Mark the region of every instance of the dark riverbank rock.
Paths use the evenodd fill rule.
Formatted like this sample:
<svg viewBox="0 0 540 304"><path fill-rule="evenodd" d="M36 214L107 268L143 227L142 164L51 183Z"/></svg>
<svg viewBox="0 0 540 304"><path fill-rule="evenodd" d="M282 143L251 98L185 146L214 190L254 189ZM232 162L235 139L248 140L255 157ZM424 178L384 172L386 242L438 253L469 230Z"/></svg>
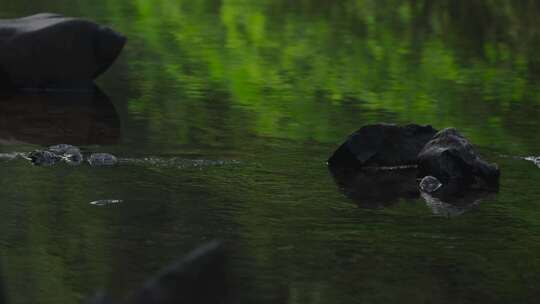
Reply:
<svg viewBox="0 0 540 304"><path fill-rule="evenodd" d="M1 86L8 88L35 88L40 89L47 88L86 87L110 66L120 53L126 41L125 37L109 28L102 26L90 21L76 18L68 18L55 14L44 13L17 19L8 19L0 20L0 74Z"/></svg>
<svg viewBox="0 0 540 304"><path fill-rule="evenodd" d="M196 249L187 255L181 260L165 269L155 277L147 282L142 289L136 292L130 297L126 303L135 304L162 304L185 303L213 304L218 303L227 303L228 288L226 266L226 252L223 245L219 242L213 241L202 246Z"/></svg>
<svg viewBox="0 0 540 304"><path fill-rule="evenodd" d="M452 128L448 128L441 131L434 136L424 147L418 156L418 166L419 178L430 175L440 180L443 185L439 191L452 192L459 192L469 188L475 188L493 190L497 190L499 185L499 179L500 173L497 165L489 164L480 158L468 140L456 130Z"/></svg>
<svg viewBox="0 0 540 304"><path fill-rule="evenodd" d="M345 167L357 169L366 166L393 166L416 165L418 154L429 140L438 132L429 125L425 126L410 124L403 126L399 126L392 124L375 124L364 126L349 136L349 137L334 153L328 160L328 164L333 167Z"/></svg>

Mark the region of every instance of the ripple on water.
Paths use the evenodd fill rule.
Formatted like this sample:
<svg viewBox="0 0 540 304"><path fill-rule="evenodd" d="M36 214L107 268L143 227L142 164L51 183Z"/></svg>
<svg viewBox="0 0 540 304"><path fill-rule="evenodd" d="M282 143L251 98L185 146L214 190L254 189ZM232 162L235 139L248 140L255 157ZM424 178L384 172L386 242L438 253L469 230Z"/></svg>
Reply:
<svg viewBox="0 0 540 304"><path fill-rule="evenodd" d="M146 157L142 158L123 158L119 159L120 163L155 167L172 168L182 169L193 168L198 168L216 166L236 165L240 163L239 161L235 160L216 160L194 159L186 159L174 157L172 158L150 157Z"/></svg>
<svg viewBox="0 0 540 304"><path fill-rule="evenodd" d="M12 152L8 153L0 153L0 161L10 161L16 159L19 155L19 153L15 152Z"/></svg>
<svg viewBox="0 0 540 304"><path fill-rule="evenodd" d="M540 168L540 156L529 156L524 158L525 160L533 162L534 164Z"/></svg>
<svg viewBox="0 0 540 304"><path fill-rule="evenodd" d="M117 199L104 199L102 200L98 200L90 202L91 205L100 206L110 205L114 204L118 204L123 202L123 200Z"/></svg>

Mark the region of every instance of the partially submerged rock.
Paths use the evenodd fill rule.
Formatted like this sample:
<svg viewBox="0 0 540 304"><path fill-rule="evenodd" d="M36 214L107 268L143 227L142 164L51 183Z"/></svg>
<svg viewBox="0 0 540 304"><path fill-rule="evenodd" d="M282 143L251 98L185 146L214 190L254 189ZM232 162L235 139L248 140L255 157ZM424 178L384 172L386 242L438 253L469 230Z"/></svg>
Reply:
<svg viewBox="0 0 540 304"><path fill-rule="evenodd" d="M3 87L24 88L58 88L87 86L110 66L120 53L126 41L125 37L109 28L97 24L91 21L75 18L69 18L56 14L43 13L22 18L0 20L0 79Z"/></svg>
<svg viewBox="0 0 540 304"><path fill-rule="evenodd" d="M440 180L444 187L452 187L452 192L456 192L471 188L489 189L494 190L498 189L500 172L497 165L488 163L481 159L467 139L455 129L451 128L447 128L438 133L427 143L418 156L418 164L419 176L422 177L430 175Z"/></svg>
<svg viewBox="0 0 540 304"><path fill-rule="evenodd" d="M226 252L223 246L220 242L214 241L201 246L187 255L181 260L165 269L155 277L149 280L141 289L137 291L130 297L126 303L137 304L197 303L202 304L227 303L227 294L228 288L226 268Z"/></svg>
<svg viewBox="0 0 540 304"><path fill-rule="evenodd" d="M19 156L32 162L32 164L40 166L52 166L62 161L70 165L79 165L83 162L84 157L79 148L75 146L67 144L57 144L59 145L54 145L42 150L35 150L29 153L19 153L5 154L7 153L0 154L0 157L4 155L8 155L10 160ZM96 167L103 166L113 166L118 164L118 160L114 155L107 153L94 153L87 158L87 162L92 166Z"/></svg>
<svg viewBox="0 0 540 304"><path fill-rule="evenodd" d="M413 124L402 126L391 124L375 124L365 126L353 133L333 154L328 160L329 166L336 166L354 168L360 168L366 166L392 166L415 165L417 162L417 156L427 142L435 135L437 131L429 125L424 126Z"/></svg>
<svg viewBox="0 0 540 304"><path fill-rule="evenodd" d="M362 206L375 207L390 205L402 198L415 198L420 194L450 203L460 201L474 190L497 191L499 184L499 168L495 165L489 164L480 158L468 140L456 130L451 128L438 132L430 126L421 126L413 124L398 126L390 124L377 124L364 126L350 136L334 153L328 161L330 171L343 192Z"/></svg>
<svg viewBox="0 0 540 304"><path fill-rule="evenodd" d="M42 166L50 166L55 164L61 161L62 158L56 154L50 151L46 150L36 150L31 152L30 152L27 157L31 161L33 165Z"/></svg>

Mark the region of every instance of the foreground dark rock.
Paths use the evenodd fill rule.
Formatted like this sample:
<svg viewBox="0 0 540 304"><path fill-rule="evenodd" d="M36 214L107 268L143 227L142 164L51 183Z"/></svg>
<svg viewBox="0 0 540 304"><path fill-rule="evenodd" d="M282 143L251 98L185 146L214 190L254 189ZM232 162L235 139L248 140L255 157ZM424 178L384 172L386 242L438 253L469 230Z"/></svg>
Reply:
<svg viewBox="0 0 540 304"><path fill-rule="evenodd" d="M223 244L218 241L212 241L197 248L150 279L144 285L125 300L115 301L106 292L99 292L84 302L88 304L110 304L114 303L131 304L175 304L179 303L202 304L211 304L230 303L229 295L230 291L229 276L227 269L227 252ZM0 304L8 303L4 294L2 277L0 275ZM16 294L11 297L16 298Z"/></svg>
<svg viewBox="0 0 540 304"><path fill-rule="evenodd" d="M418 154L429 140L438 132L429 125L425 126L413 124L403 126L399 126L392 124L375 124L364 126L349 136L349 137L334 153L328 160L328 164L333 167L345 167L357 169L366 166L393 166L416 165Z"/></svg>
<svg viewBox="0 0 540 304"><path fill-rule="evenodd" d="M490 190L497 190L499 186L499 179L500 173L498 168L495 164L490 164L481 159L467 139L456 130L452 128L442 130L438 133L427 143L418 156L418 165L419 177L432 176L440 180L443 185L439 191L450 192L456 193L469 188L474 188Z"/></svg>
<svg viewBox="0 0 540 304"><path fill-rule="evenodd" d="M147 282L142 289L136 292L128 299L127 303L136 304L201 303L199 304L222 303L226 301L228 288L226 268L226 253L222 244L216 241L214 241L198 248L187 255L178 262L165 269L155 277Z"/></svg>
<svg viewBox="0 0 540 304"><path fill-rule="evenodd" d="M94 79L106 70L110 66L120 53L126 41L125 37L109 28L97 24L91 21L74 18L68 18L55 14L44 13L17 19L8 19L0 20L0 82L3 87L10 88L35 88L40 89L47 88L86 87L90 85Z"/></svg>
<svg viewBox="0 0 540 304"><path fill-rule="evenodd" d="M147 282L140 290L136 291L129 297L125 301L115 302L104 293L100 293L88 301L87 304L106 304L113 303L136 304L174 304L179 303L202 304L212 304L227 303L228 299L229 286L226 265L226 252L223 245L219 242L213 241L196 249L177 262L168 267Z"/></svg>

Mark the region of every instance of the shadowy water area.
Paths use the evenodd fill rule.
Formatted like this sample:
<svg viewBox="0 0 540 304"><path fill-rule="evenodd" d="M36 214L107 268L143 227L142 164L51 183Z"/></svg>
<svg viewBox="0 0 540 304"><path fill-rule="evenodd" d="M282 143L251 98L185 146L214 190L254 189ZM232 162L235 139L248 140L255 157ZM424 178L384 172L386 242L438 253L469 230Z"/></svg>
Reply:
<svg viewBox="0 0 540 304"><path fill-rule="evenodd" d="M4 3L0 18L13 18L44 11L88 18L110 26L129 37L127 45L115 64L95 84L100 88L91 94L63 93L0 94L0 153L25 152L57 143L77 144L84 153L109 152L120 158L119 166L103 168L62 164L50 167L33 166L23 159L0 157L0 262L10 303L78 303L101 287L121 298L166 264L209 239L223 239L231 249L230 268L235 303L536 303L540 293L540 168L525 157L540 156L540 5L535 1L431 1L415 0L351 1L219 1L203 0L109 1L27 0ZM378 122L431 124L437 129L454 126L472 141L484 158L502 168L498 194L468 198L456 205L421 197L414 186L401 183L399 172L370 178L362 175L340 181L328 171L325 161L350 133L366 124Z"/></svg>

